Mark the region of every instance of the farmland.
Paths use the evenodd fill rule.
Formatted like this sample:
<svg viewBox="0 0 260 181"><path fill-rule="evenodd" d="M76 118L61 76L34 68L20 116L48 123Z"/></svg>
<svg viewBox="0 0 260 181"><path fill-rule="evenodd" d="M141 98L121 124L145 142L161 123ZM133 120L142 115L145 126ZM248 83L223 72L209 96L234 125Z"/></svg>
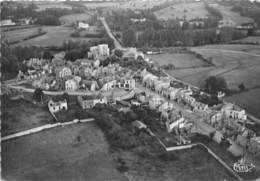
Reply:
<svg viewBox="0 0 260 181"><path fill-rule="evenodd" d="M156 17L159 19L163 19L163 20L179 18L182 19L183 19L185 16L187 20L189 20L197 18L206 18L208 15L209 14L204 5L203 2L199 2L195 3L184 3L173 5L169 7L165 8L155 12Z"/></svg>
<svg viewBox="0 0 260 181"><path fill-rule="evenodd" d="M228 97L227 98L228 101L233 102L238 105L244 108L250 113L259 118L260 118L260 114L259 110L260 104L260 98L259 100L260 94L260 90L259 88L257 89L253 89L249 91L244 92Z"/></svg>
<svg viewBox="0 0 260 181"><path fill-rule="evenodd" d="M206 58L211 57L215 67L194 68L181 70L174 70L168 73L174 76L184 80L197 86L202 87L204 83L205 79L212 75L219 76L223 76L227 81L229 88L236 88L240 83L244 83L247 88L251 88L259 85L260 68L260 64L259 59L260 55L253 53L248 53L236 50L242 47L237 47L233 44L235 50L228 50L224 48L226 47L221 45L219 46L206 46L193 48L191 49L201 54ZM254 50L260 52L259 47Z"/></svg>
<svg viewBox="0 0 260 181"><path fill-rule="evenodd" d="M21 100L16 101L12 101L4 99L2 99L2 105L3 105L1 110L2 112L2 135L6 135L21 131L22 131L36 127L44 124L48 124L52 122L53 119L47 108L48 107L42 107L35 105L32 104L32 103Z"/></svg>
<svg viewBox="0 0 260 181"><path fill-rule="evenodd" d="M87 21L91 14L92 13L82 13L78 14L75 14L67 15L60 17L60 21L64 24L70 24L74 22L81 21Z"/></svg>
<svg viewBox="0 0 260 181"><path fill-rule="evenodd" d="M248 36L248 37L241 39L233 41L231 42L233 43L248 44L256 44L260 45L260 36Z"/></svg>
<svg viewBox="0 0 260 181"><path fill-rule="evenodd" d="M48 33L41 36L15 44L15 46L21 45L22 46L27 46L31 45L38 46L46 47L51 46L57 46L61 45L64 41L71 40L87 41L94 38L71 38L70 35L75 30L71 27L61 26L48 26L41 28Z"/></svg>
<svg viewBox="0 0 260 181"><path fill-rule="evenodd" d="M162 65L174 64L175 68L187 68L202 67L206 65L206 63L199 59L193 54L183 53L163 53L165 54L149 55L150 60L156 63L161 66Z"/></svg>
<svg viewBox="0 0 260 181"><path fill-rule="evenodd" d="M253 19L248 17L246 17L239 15L239 13L231 11L232 6L225 6L219 5L215 7L221 12L221 13L223 17L223 20L231 20L237 24L238 25L245 23L249 23L253 22Z"/></svg>
<svg viewBox="0 0 260 181"><path fill-rule="evenodd" d="M246 109L254 115L259 115L256 109L260 107L259 101L254 99L259 95L259 89L254 89L255 88L260 86L259 78L260 76L260 47L255 45L210 45L206 46L198 47L191 49L201 54L205 57L211 57L215 67L204 67L183 69L179 69L168 71L169 74L199 87L203 87L205 81L208 77L213 75L217 76L221 76L225 78L228 84L228 87L232 89L238 89L239 84L243 83L248 90L253 89L252 91L242 93L231 97L230 100L238 103L242 107Z"/></svg>
<svg viewBox="0 0 260 181"><path fill-rule="evenodd" d="M37 5L36 6L39 8L35 10L40 11L42 11L49 8L61 8L72 9L72 7L64 4L65 3L59 2L45 2L43 1L39 3L38 4L36 0L35 2L33 3Z"/></svg>
<svg viewBox="0 0 260 181"><path fill-rule="evenodd" d="M92 2L84 3L85 7L88 8L96 8L100 7L113 8L117 8L130 9L134 10L135 9L148 9L161 4L167 0L154 1L154 0L143 1L131 0L133 1L121 2L104 2L100 3L96 2Z"/></svg>
<svg viewBox="0 0 260 181"><path fill-rule="evenodd" d="M23 41L23 40L32 36L35 36L40 35L40 28L42 27L31 27L33 28L19 29L11 31L3 32L4 34L4 39L6 39L9 43L13 43L21 41Z"/></svg>
<svg viewBox="0 0 260 181"><path fill-rule="evenodd" d="M94 123L88 123L86 124L78 124L65 127L60 127L16 139L2 143L2 175L5 180L122 180L126 180L123 175L118 172L115 168L115 164L109 155L108 146L101 131L96 126ZM76 138L80 135L82 142L78 143Z"/></svg>

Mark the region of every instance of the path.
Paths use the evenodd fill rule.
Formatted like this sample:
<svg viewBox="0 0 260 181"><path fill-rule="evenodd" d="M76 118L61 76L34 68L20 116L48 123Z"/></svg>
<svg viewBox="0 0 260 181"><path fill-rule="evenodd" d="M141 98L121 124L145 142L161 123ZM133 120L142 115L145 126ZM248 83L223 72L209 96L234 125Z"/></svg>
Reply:
<svg viewBox="0 0 260 181"><path fill-rule="evenodd" d="M1 140L1 141L5 141L19 137L32 134L35 133L40 132L44 130L56 127L61 126L69 125L79 123L91 122L94 121L94 118L90 118L88 119L79 120L75 120L68 122L62 123L48 124L34 128L27 130L16 133L2 137Z"/></svg>
<svg viewBox="0 0 260 181"><path fill-rule="evenodd" d="M104 17L101 17L99 18L104 26L106 31L110 38L112 38L114 42L115 48L116 49L122 49L122 46L121 45L114 36L111 31L111 30L108 25Z"/></svg>

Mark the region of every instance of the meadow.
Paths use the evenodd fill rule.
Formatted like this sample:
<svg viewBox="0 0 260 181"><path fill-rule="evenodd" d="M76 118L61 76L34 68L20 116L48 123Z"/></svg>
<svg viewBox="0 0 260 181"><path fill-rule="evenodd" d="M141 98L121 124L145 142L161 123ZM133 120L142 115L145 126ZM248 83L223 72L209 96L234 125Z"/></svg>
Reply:
<svg viewBox="0 0 260 181"><path fill-rule="evenodd" d="M86 23L91 15L90 11L89 13L82 13L76 14L66 15L59 18L62 24L69 24L79 21L86 21Z"/></svg>
<svg viewBox="0 0 260 181"><path fill-rule="evenodd" d="M165 53L161 54L153 55L148 55L149 59L160 66L165 65L172 64L176 67L174 68L195 68L202 67L206 65L207 64L200 59L198 59L194 54L184 53Z"/></svg>
<svg viewBox="0 0 260 181"><path fill-rule="evenodd" d="M4 39L8 41L6 42L13 43L17 42L22 41L27 38L31 38L30 37L39 35L40 33L39 31L41 27L40 26L38 27L34 27L23 29L18 29L10 31L3 32L4 38Z"/></svg>
<svg viewBox="0 0 260 181"><path fill-rule="evenodd" d="M249 91L244 92L230 96L226 98L227 100L236 104L240 106L241 107L245 108L246 112L247 111L256 117L260 119L260 114L259 110L260 106L260 98L259 100L260 94L260 90L259 88L257 89L253 89Z"/></svg>
<svg viewBox="0 0 260 181"><path fill-rule="evenodd" d="M225 6L219 5L214 8L218 9L220 11L223 17L223 20L231 20L237 24L238 25L245 23L252 23L253 21L253 19L248 17L241 16L239 13L232 11L231 10L232 6Z"/></svg>
<svg viewBox="0 0 260 181"><path fill-rule="evenodd" d="M76 41L88 41L94 38L74 38L70 37L70 34L74 32L74 28L65 26L45 26L47 27L42 27L43 31L46 31L47 33L41 36L28 40L20 42L14 45L15 46L40 46L45 47L56 46L60 46L65 41L71 40Z"/></svg>
<svg viewBox="0 0 260 181"><path fill-rule="evenodd" d="M260 80L259 82L260 72L260 47L255 45L245 45L230 44L226 45L210 45L198 47L190 48L194 51L198 52L206 58L211 57L215 67L203 67L195 68L179 69L168 71L169 74L184 81L192 84L199 87L203 87L206 79L210 76L220 76L225 78L230 89L238 89L238 85L243 83L248 90L253 89L250 91L235 95L230 97L231 102L233 101L254 115L259 117L259 114L257 110L260 106L260 102L256 98L260 93L260 89L254 89L260 86Z"/></svg>
<svg viewBox="0 0 260 181"><path fill-rule="evenodd" d="M34 4L39 8L35 10L38 11L42 11L49 8L59 8L72 9L72 7L61 2L56 2L58 1L54 2L49 2L45 1L39 2L35 1Z"/></svg>
<svg viewBox="0 0 260 181"><path fill-rule="evenodd" d="M154 13L158 19L163 19L163 20L179 18L182 19L185 17L188 21L189 20L197 18L205 18L207 17L209 13L208 12L205 8L205 5L202 3L204 2L196 2L192 3L181 3L167 7L158 11L154 11L156 12Z"/></svg>

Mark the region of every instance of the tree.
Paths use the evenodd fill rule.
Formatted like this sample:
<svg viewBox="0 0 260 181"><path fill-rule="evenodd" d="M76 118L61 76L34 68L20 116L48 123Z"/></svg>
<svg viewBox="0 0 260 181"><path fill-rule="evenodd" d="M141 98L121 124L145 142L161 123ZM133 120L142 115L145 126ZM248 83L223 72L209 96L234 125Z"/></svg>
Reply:
<svg viewBox="0 0 260 181"><path fill-rule="evenodd" d="M66 52L65 57L66 60L69 60L73 62L77 59L84 58L85 55L83 51L78 49L73 49L73 50Z"/></svg>
<svg viewBox="0 0 260 181"><path fill-rule="evenodd" d="M114 53L116 56L121 58L123 55L123 54L122 50L116 49Z"/></svg>
<svg viewBox="0 0 260 181"><path fill-rule="evenodd" d="M240 91L245 91L246 87L245 86L242 82L241 85L240 83L238 87Z"/></svg>
<svg viewBox="0 0 260 181"><path fill-rule="evenodd" d="M44 51L43 55L43 59L51 60L54 56L53 55L53 54L48 51Z"/></svg>
<svg viewBox="0 0 260 181"><path fill-rule="evenodd" d="M70 99L69 98L69 94L66 92L64 92L62 96L62 98L66 100L67 102L68 103Z"/></svg>
<svg viewBox="0 0 260 181"><path fill-rule="evenodd" d="M130 47L132 47L136 41L136 37L135 32L132 28L129 27L125 29L122 34L122 40L124 45Z"/></svg>
<svg viewBox="0 0 260 181"><path fill-rule="evenodd" d="M36 88L33 95L33 100L37 102L43 102L44 94L42 89L40 88Z"/></svg>
<svg viewBox="0 0 260 181"><path fill-rule="evenodd" d="M215 93L219 91L226 92L228 88L226 81L223 77L210 76L207 80L206 78L205 90L210 93Z"/></svg>

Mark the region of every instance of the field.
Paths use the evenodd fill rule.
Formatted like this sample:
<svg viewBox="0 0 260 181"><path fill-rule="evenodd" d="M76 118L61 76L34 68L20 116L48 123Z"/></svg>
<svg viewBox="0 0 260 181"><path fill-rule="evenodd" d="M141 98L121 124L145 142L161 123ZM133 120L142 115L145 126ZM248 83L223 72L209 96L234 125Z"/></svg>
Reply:
<svg viewBox="0 0 260 181"><path fill-rule="evenodd" d="M31 103L22 100L16 101L8 101L4 99L2 99L2 110L1 108L2 114L2 124L1 122L2 130L2 134L3 136L11 134L17 132L29 129L40 126L42 125L51 123L53 119L51 115L48 110L47 105L46 107L42 107L34 105Z"/></svg>
<svg viewBox="0 0 260 181"><path fill-rule="evenodd" d="M9 43L13 43L16 42L21 41L26 38L36 35L40 34L39 33L39 28L41 27L31 27L33 28L19 29L11 31L3 32L4 36L4 40L5 38Z"/></svg>
<svg viewBox="0 0 260 181"><path fill-rule="evenodd" d="M163 20L179 18L182 19L183 19L185 16L187 20L189 20L197 18L206 18L208 15L209 14L204 5L203 2L197 2L193 3L184 3L173 5L155 12L156 17Z"/></svg>
<svg viewBox="0 0 260 181"><path fill-rule="evenodd" d="M238 105L245 108L247 111L256 117L260 118L260 114L259 110L260 106L260 98L259 100L260 94L260 89L254 89L249 91L248 91L238 94L228 97L227 98L228 101L233 102Z"/></svg>
<svg viewBox="0 0 260 181"><path fill-rule="evenodd" d="M220 11L222 15L224 20L231 20L237 24L238 25L245 23L249 23L253 22L253 19L252 19L248 17L241 16L239 13L231 11L232 6L225 6L219 5L215 7Z"/></svg>
<svg viewBox="0 0 260 181"><path fill-rule="evenodd" d="M42 1L41 3L37 3L37 1L35 1L34 4L36 4L37 8L38 7L37 11L42 11L48 8L61 8L72 9L72 7L64 4L65 3L59 2L50 2L50 3Z"/></svg>
<svg viewBox="0 0 260 181"><path fill-rule="evenodd" d="M198 67L202 67L206 65L206 63L196 57L195 55L186 53L163 53L165 54L149 55L150 60L156 63L161 66L161 65L165 65L172 64L177 68L185 68Z"/></svg>
<svg viewBox="0 0 260 181"><path fill-rule="evenodd" d="M233 41L231 41L235 43L246 44L256 44L260 45L260 36L248 36L248 37L241 39Z"/></svg>
<svg viewBox="0 0 260 181"><path fill-rule="evenodd" d="M209 45L200 47L192 48L192 50L197 52L201 54L205 57L212 57L212 60L216 67L210 67L192 68L168 71L169 74L173 76L181 79L194 85L199 87L203 87L206 79L210 76L221 76L225 78L228 84L228 87L232 89L238 89L239 84L243 83L247 89L252 89L260 86L260 80L259 82L260 74L260 47L255 45ZM240 95L234 96L233 100L253 114L258 114L256 110L259 106L259 101L252 101L259 93L259 89L255 89L254 91L250 92L246 92L242 94L244 98L239 101Z"/></svg>
<svg viewBox="0 0 260 181"><path fill-rule="evenodd" d="M83 124L79 124L56 128L16 139L5 142L2 143L2 177L6 180L63 180L88 180L92 181L97 180L126 180L126 178L115 169L116 165L109 155L109 148L101 131L96 127L95 123L85 123ZM81 136L81 141L77 143L77 136Z"/></svg>
<svg viewBox="0 0 260 181"><path fill-rule="evenodd" d="M35 134L8 141L2 143L2 175L5 180L68 180L118 180L122 181L127 180L125 176L116 169L118 160L122 160L128 166L128 176L134 180L164 180L168 181L173 180L206 180L209 178L212 180L232 180L233 178L218 162L201 147L197 147L172 153L170 159L145 157L141 157L131 151L119 151L111 152L102 132L97 128L95 123L83 123L62 127L58 127ZM81 142L77 141L77 136L81 136Z"/></svg>
<svg viewBox="0 0 260 181"><path fill-rule="evenodd" d="M61 20L62 24L69 24L79 21L87 21L91 14L89 13L78 13L80 14L75 14L67 15L60 17L60 22Z"/></svg>
<svg viewBox="0 0 260 181"><path fill-rule="evenodd" d="M30 45L46 47L51 46L60 46L65 41L72 40L87 41L92 39L94 38L71 38L70 35L75 30L71 27L61 26L50 26L46 27L41 28L48 33L41 36L15 44L15 46L19 46L17 45L24 46L30 46Z"/></svg>
<svg viewBox="0 0 260 181"><path fill-rule="evenodd" d="M150 0L144 1L130 0L132 1L122 2L104 2L100 3L94 2L84 3L85 7L90 8L106 7L107 8L116 8L133 9L148 9L161 4L167 0L162 0L158 1Z"/></svg>
<svg viewBox="0 0 260 181"><path fill-rule="evenodd" d="M244 83L247 88L253 88L260 85L259 79L260 75L260 63L259 59L260 55L259 54L243 52L238 50L239 48L241 49L243 47L236 47L236 45L232 45L228 47L234 47L235 51L226 49L227 46L217 45L215 46L206 46L193 48L191 49L201 54L206 58L211 57L215 67L195 68L194 69L176 70L171 71L170 74L174 76L182 79L197 86L202 87L204 82L209 76L213 75L217 76L221 76L225 78L230 88L236 88L240 83ZM254 50L260 52L260 47L259 47Z"/></svg>

